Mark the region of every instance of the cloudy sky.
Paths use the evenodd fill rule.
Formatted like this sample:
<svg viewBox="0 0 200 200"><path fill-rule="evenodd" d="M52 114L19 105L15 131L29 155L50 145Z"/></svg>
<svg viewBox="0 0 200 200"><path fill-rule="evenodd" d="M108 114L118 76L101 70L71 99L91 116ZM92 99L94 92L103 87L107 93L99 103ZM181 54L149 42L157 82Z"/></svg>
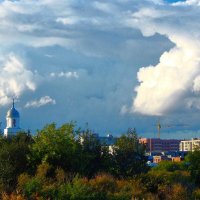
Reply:
<svg viewBox="0 0 200 200"><path fill-rule="evenodd" d="M103 135L110 133L114 135L119 135L124 132L130 127L135 127L140 136L155 137L157 132L155 124L159 119L163 127L161 131L161 137L170 138L193 137L200 136L200 28L199 18L200 14L200 0L175 1L169 0L89 0L0 0L0 118L5 127L5 114L10 107L13 96L17 99L16 106L21 116L21 127L25 129L31 128L32 132L41 128L48 123L55 122L59 125L72 120L77 122L78 126L85 128L87 122L90 129Z"/></svg>

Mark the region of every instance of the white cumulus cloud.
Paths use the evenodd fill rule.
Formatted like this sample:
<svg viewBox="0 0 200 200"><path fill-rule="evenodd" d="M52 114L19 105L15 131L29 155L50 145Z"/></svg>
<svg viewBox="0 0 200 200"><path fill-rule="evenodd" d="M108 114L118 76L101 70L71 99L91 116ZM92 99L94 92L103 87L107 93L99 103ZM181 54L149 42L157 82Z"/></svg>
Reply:
<svg viewBox="0 0 200 200"><path fill-rule="evenodd" d="M55 73L53 72L49 75L52 77L61 77L70 78L74 78L78 79L79 78L79 74L75 71L71 72L70 70L69 72L65 72Z"/></svg>
<svg viewBox="0 0 200 200"><path fill-rule="evenodd" d="M32 71L26 68L24 64L14 55L10 54L5 62L1 64L0 69L0 105L4 105L9 103L10 102L10 98L15 97L19 97L23 92L27 90L31 90L33 91L36 89L35 76Z"/></svg>
<svg viewBox="0 0 200 200"><path fill-rule="evenodd" d="M151 36L157 33L166 36L170 41L174 43L174 47L162 54L160 58L159 63L153 66L141 67L137 74L139 84L135 89L137 94L133 102L132 110L143 114L152 115L162 115L168 112L175 107L183 104L185 96L193 91L198 90L199 88L200 60L200 52L199 45L200 47L199 31L198 27L195 28L190 25L189 21L183 21L188 25L185 28L182 23L175 26L176 22L173 20L173 16L177 15L176 20L180 18L181 21L181 10L178 11L170 5L171 6L162 13L162 7L154 8L148 8L148 13L144 15L143 9L133 14L133 19L129 21L129 24L139 28L145 36ZM194 13L190 12L188 15L192 18ZM153 17L149 17L151 12ZM187 31L192 29L192 31Z"/></svg>
<svg viewBox="0 0 200 200"><path fill-rule="evenodd" d="M173 5L178 6L182 5L185 6L191 5L195 5L199 6L200 5L200 1L198 0L185 0L187 1L182 1L184 2L180 1L173 3Z"/></svg>
<svg viewBox="0 0 200 200"><path fill-rule="evenodd" d="M47 105L50 105L48 104L52 105L56 104L56 101L49 96L45 96L43 97L42 97L38 100L31 101L26 103L25 108L34 107L39 107Z"/></svg>

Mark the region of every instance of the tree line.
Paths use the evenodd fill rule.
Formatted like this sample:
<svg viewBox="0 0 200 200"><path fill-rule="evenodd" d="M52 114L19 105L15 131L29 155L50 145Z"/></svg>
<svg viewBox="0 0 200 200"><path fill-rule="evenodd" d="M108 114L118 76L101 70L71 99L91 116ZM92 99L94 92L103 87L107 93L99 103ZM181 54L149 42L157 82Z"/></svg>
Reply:
<svg viewBox="0 0 200 200"><path fill-rule="evenodd" d="M19 199L23 200L26 199L72 200L106 200L159 199L171 199L175 200L188 199L200 199L200 151L196 151L189 154L184 162L178 163L174 163L165 161L160 163L157 167L150 169L147 165L147 160L145 156L145 146L139 142L135 129L130 129L116 140L111 152L107 145L100 142L89 129L85 130L76 127L75 123L66 123L59 127L53 122L52 124L47 125L34 136L29 133L23 132L9 138L0 137L0 185L1 199Z"/></svg>

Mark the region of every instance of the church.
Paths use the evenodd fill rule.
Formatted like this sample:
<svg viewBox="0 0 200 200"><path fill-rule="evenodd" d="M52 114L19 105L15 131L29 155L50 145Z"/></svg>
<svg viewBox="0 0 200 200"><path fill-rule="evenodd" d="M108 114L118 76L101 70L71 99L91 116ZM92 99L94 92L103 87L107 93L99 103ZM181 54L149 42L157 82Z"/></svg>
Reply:
<svg viewBox="0 0 200 200"><path fill-rule="evenodd" d="M20 131L21 131L20 124L20 117L19 113L15 108L15 103L13 98L13 101L12 106L8 111L6 117L6 128L4 130L4 137L9 137L15 135Z"/></svg>

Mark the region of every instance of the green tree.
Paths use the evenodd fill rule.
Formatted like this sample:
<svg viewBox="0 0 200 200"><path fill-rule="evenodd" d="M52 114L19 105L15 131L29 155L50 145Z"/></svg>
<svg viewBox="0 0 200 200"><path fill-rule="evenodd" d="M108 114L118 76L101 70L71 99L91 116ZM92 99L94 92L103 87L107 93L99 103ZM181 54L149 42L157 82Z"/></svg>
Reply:
<svg viewBox="0 0 200 200"><path fill-rule="evenodd" d="M124 178L127 177L132 177L143 172L146 172L148 168L147 169L145 154L144 156L145 150L144 152L145 149L143 145L139 143L135 129L128 129L127 133L119 138L113 148L113 157L114 161L113 172L116 176Z"/></svg>
<svg viewBox="0 0 200 200"><path fill-rule="evenodd" d="M101 148L101 164L100 171L103 172L108 173L112 173L114 164L114 161L113 156L109 149L109 146L105 145L102 145Z"/></svg>
<svg viewBox="0 0 200 200"><path fill-rule="evenodd" d="M38 133L34 138L34 142L32 146L31 147L31 152L29 156L29 161L36 170L37 165L43 162L47 162L48 163L55 168L60 167L67 171L73 171L74 167L74 160L76 159L75 154L76 145L75 136L76 136L75 125L74 123L69 123L65 124L58 128L57 129L55 123L53 123L46 126L40 131Z"/></svg>
<svg viewBox="0 0 200 200"><path fill-rule="evenodd" d="M79 165L78 171L80 174L86 176L90 178L100 170L101 164L101 145L99 140L95 134L88 130L84 131L80 134L79 147L79 153L77 154L78 158L78 163L79 161L78 167Z"/></svg>
<svg viewBox="0 0 200 200"><path fill-rule="evenodd" d="M17 177L22 173L28 170L28 166L27 155L30 151L29 149L29 145L33 142L31 135L26 133L18 133L17 135L7 139L5 138L0 138L0 182L4 190L9 191L16 187L17 181Z"/></svg>
<svg viewBox="0 0 200 200"><path fill-rule="evenodd" d="M191 176L195 183L195 184L200 185L200 150L198 149L197 149L193 152L189 152L185 159L185 160L188 165L188 169L190 172Z"/></svg>

